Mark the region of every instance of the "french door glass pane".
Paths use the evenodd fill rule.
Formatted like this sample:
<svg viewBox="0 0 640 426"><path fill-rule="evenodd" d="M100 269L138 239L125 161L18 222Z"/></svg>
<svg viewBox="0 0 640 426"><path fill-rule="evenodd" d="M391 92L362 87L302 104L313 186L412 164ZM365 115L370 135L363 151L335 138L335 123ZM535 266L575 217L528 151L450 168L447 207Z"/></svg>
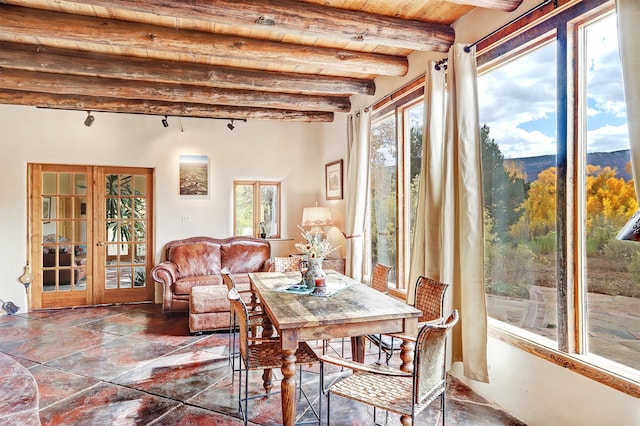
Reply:
<svg viewBox="0 0 640 426"><path fill-rule="evenodd" d="M42 271L43 292L86 290L86 232L87 228L85 187L86 175L81 173L57 172L42 172L42 183L43 194L41 198L42 208L42 254L43 258Z"/></svg>
<svg viewBox="0 0 640 426"><path fill-rule="evenodd" d="M107 241L105 265L106 285L107 289L141 287L146 286L146 269L133 266L145 262L146 219L146 200L144 196L147 190L146 177L141 175L115 174L107 174L106 179L106 192L111 197L106 197L106 213L105 222Z"/></svg>
<svg viewBox="0 0 640 426"><path fill-rule="evenodd" d="M640 294L640 243L615 240L616 234L637 209L633 178L631 173L626 108L623 93L615 14L583 27L585 44L586 104L582 109L589 112L586 116L586 145L587 151L585 177L586 254L587 302L587 347L590 352L640 370L640 359L638 350L629 343L638 340L633 330L640 330L639 302Z"/></svg>
<svg viewBox="0 0 640 426"><path fill-rule="evenodd" d="M396 278L395 273L397 269L397 174L398 161L397 154L396 121L395 115L391 114L373 124L371 130L370 174L371 190L370 212L371 222L371 245L372 263L382 263L392 267L388 281L395 282Z"/></svg>
<svg viewBox="0 0 640 426"><path fill-rule="evenodd" d="M554 41L538 48L482 75L478 80L481 128L484 206L485 218L485 281L489 316L544 337L556 340L556 166L556 49Z"/></svg>

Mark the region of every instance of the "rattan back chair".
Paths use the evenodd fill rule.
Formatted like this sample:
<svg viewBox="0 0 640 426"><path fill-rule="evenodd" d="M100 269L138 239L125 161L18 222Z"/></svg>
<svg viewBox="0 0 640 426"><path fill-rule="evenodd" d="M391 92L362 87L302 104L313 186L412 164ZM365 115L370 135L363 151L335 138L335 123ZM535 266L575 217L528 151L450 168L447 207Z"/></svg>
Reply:
<svg viewBox="0 0 640 426"><path fill-rule="evenodd" d="M426 323L442 321L444 313L444 300L448 284L426 277L420 276L416 282L414 302L414 307L422 312L418 325L419 328ZM385 363L388 364L394 352L399 352L401 349L402 340L392 334L377 336L368 336L371 341L379 347L381 351L385 353Z"/></svg>
<svg viewBox="0 0 640 426"><path fill-rule="evenodd" d="M376 290L386 294L388 291L388 277L391 267L380 263L376 263L373 268L371 277L371 287Z"/></svg>
<svg viewBox="0 0 640 426"><path fill-rule="evenodd" d="M238 397L239 403L239 409L243 417L244 422L247 426L248 418L248 400L265 396L271 393L249 396L248 373L252 370L260 370L282 368L282 353L279 338L275 337L253 337L249 335L250 325L249 314L246 305L239 295L236 289L231 289L227 295L239 327L239 354L240 352ZM322 380L320 380L318 407L317 411L302 389L302 366L321 362L319 358L307 343L301 341L295 353L296 363L300 368L299 389L317 418L313 423L321 424L320 414L322 410Z"/></svg>
<svg viewBox="0 0 640 426"><path fill-rule="evenodd" d="M328 362L343 367L352 369L354 373L331 384L327 390L327 425L330 425L331 405L331 396L336 395L361 402L400 415L402 424L416 424L415 417L439 397L441 398L440 406L443 426L445 422L446 412L445 394L447 386L446 373L446 346L447 332L457 324L459 317L456 309L447 319L423 325L417 336L414 355L413 372L405 372L391 367L376 365L368 365L327 355L322 357L323 362Z"/></svg>
<svg viewBox="0 0 640 426"><path fill-rule="evenodd" d="M229 358L233 371L237 371L235 365L235 358L239 355L236 351L236 339L237 341L236 331L238 327L237 320L232 308L230 311L229 342ZM260 327L264 327L266 322L268 321L268 317L260 310L256 310L260 308L259 304L251 306L248 316L250 329L253 336L256 336ZM237 290L236 287L235 280L226 266L221 272L222 279L228 290L228 291ZM232 382L234 377L232 376Z"/></svg>
<svg viewBox="0 0 640 426"><path fill-rule="evenodd" d="M443 314L445 293L449 285L433 279L422 276L420 276L416 285L414 307L423 312L419 319L419 323L437 321L442 318Z"/></svg>
<svg viewBox="0 0 640 426"><path fill-rule="evenodd" d="M300 272L300 262L304 257L296 255L295 256L281 257L272 257L273 271L276 272Z"/></svg>
<svg viewBox="0 0 640 426"><path fill-rule="evenodd" d="M376 290L386 294L388 293L388 277L391 267L380 263L376 263L373 268L371 278L371 287ZM378 347L379 351L378 358L379 363L382 355L382 347L383 343L382 339L382 335L378 334L379 335L367 335L366 337L374 344ZM386 356L388 363L390 356Z"/></svg>

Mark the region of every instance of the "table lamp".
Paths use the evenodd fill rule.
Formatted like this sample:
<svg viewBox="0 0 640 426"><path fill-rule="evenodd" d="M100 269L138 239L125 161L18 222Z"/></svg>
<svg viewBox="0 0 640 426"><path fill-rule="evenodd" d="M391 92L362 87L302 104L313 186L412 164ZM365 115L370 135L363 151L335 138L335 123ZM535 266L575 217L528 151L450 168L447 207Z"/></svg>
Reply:
<svg viewBox="0 0 640 426"><path fill-rule="evenodd" d="M302 222L302 227L311 228L309 231L316 240L320 241L324 240L324 232L321 228L321 226L328 226L332 225L332 217L330 207L318 207L317 205L314 207L306 207L303 209Z"/></svg>

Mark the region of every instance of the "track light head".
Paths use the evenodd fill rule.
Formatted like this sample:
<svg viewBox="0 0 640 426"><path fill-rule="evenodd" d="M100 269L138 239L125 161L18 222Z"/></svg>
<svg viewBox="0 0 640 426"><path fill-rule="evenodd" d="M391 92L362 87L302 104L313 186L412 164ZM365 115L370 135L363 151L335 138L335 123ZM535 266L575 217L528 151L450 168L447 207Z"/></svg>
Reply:
<svg viewBox="0 0 640 426"><path fill-rule="evenodd" d="M230 131L233 131L235 127L233 124L234 119L231 119L229 124L227 124L227 128L228 127Z"/></svg>
<svg viewBox="0 0 640 426"><path fill-rule="evenodd" d="M88 114L84 121L84 125L88 127L91 127L95 120L95 117L91 115L91 111L87 111L87 115Z"/></svg>
<svg viewBox="0 0 640 426"><path fill-rule="evenodd" d="M163 119L160 121L162 121L162 125L166 128L169 127L168 119L169 118L165 115Z"/></svg>

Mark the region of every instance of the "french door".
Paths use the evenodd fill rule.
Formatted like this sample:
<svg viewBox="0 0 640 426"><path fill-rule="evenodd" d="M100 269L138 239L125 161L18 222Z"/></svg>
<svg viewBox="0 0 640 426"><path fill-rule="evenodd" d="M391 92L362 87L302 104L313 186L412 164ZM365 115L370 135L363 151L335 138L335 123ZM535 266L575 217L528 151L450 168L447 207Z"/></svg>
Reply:
<svg viewBox="0 0 640 426"><path fill-rule="evenodd" d="M153 301L154 285L149 275L153 260L146 253L153 253L152 229L153 183L153 170L142 168L75 166L61 165L29 164L31 255L34 280L31 289L31 309L148 301Z"/></svg>

